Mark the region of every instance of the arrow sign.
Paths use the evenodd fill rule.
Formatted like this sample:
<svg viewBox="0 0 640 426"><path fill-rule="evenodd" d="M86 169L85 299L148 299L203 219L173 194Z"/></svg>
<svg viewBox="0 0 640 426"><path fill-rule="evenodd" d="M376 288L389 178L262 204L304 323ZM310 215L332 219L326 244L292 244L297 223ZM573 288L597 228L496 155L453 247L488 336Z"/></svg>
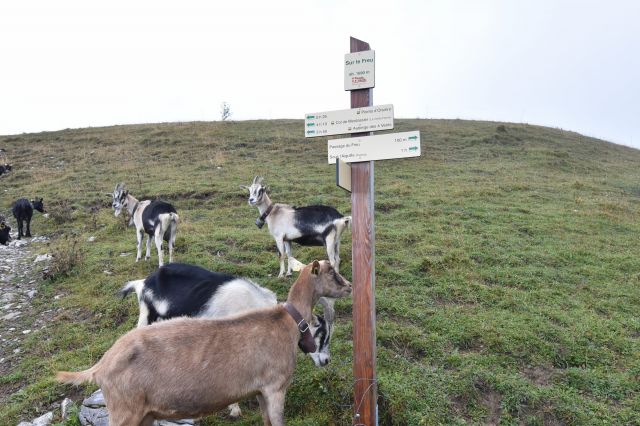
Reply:
<svg viewBox="0 0 640 426"><path fill-rule="evenodd" d="M421 155L420 142L420 135L419 131L412 131L410 132L394 133L371 136L365 136L352 138L334 139L328 141L328 164L334 164L338 158L347 163L400 158L416 157Z"/></svg>
<svg viewBox="0 0 640 426"><path fill-rule="evenodd" d="M387 105L374 106L324 112L310 113L305 115L305 127L315 127L316 131L313 133L306 132L304 136L309 137L327 136L343 134L375 131L393 129L394 125L394 112L392 103Z"/></svg>

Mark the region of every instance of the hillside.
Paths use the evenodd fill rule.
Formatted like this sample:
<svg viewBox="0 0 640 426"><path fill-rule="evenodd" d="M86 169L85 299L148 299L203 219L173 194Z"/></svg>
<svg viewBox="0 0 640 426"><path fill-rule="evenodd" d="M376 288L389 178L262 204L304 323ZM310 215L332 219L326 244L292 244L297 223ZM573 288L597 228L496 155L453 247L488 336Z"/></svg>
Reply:
<svg viewBox="0 0 640 426"><path fill-rule="evenodd" d="M556 129L517 124L450 120L396 120L396 131L421 130L422 158L382 161L375 164L378 371L381 425L472 424L640 424L640 151ZM0 137L15 169L0 178L0 214L8 215L11 202L20 197L43 196L50 218L35 214L32 231L52 238L40 251L54 254L51 276L40 284L33 305L38 312L53 311L50 323L26 336L17 355L11 340L1 342L0 424L12 426L41 414L68 394L78 401L96 388L60 386L52 381L53 371L88 368L121 335L136 325L137 307L132 297L122 301L115 295L125 281L144 277L158 265L155 251L150 262L135 264L135 234L114 217L107 194L122 180L138 199L161 197L175 205L182 219L177 238L176 260L249 277L284 297L293 279L279 280L275 245L266 228L256 229L257 209L248 205L239 184L249 184L254 175L264 175L273 201L299 205L325 203L350 213L350 197L334 183L334 167L326 164L326 138L304 140L302 120L159 124L94 128ZM352 400L350 299L339 302L331 365L320 370L300 354L294 381L287 394L286 417L290 425L350 424ZM242 402L244 417L234 423L222 412L206 419L206 425L249 425L261 422L256 402ZM351 238L348 232L342 238L341 272L351 279ZM303 262L324 256L323 249L293 246L294 255ZM8 327L31 328L30 317L15 325L0 321L0 335L7 336Z"/></svg>

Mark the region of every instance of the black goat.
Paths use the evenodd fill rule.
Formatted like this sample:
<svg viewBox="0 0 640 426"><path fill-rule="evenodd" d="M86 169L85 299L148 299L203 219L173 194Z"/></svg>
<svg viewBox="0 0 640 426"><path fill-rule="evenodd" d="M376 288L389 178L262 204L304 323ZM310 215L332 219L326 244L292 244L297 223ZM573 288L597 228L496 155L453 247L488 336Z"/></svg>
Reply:
<svg viewBox="0 0 640 426"><path fill-rule="evenodd" d="M12 212L18 224L18 239L21 239L22 236L31 237L30 224L33 214L34 209L42 213L45 213L43 202L43 198L41 198L29 201L28 199L22 198L15 201L12 208ZM26 222L26 235L24 232L24 227L23 222Z"/></svg>

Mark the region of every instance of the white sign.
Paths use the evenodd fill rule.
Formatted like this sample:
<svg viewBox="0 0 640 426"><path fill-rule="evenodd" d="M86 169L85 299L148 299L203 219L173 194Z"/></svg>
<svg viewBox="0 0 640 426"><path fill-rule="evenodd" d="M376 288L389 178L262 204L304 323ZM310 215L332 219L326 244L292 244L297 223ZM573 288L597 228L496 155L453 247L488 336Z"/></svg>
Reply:
<svg viewBox="0 0 640 426"><path fill-rule="evenodd" d="M400 158L416 157L421 155L420 138L420 131L407 132L358 137L353 138L333 139L328 141L328 164L334 164L338 158L347 163Z"/></svg>
<svg viewBox="0 0 640 426"><path fill-rule="evenodd" d="M343 161L338 157L336 160L336 182L337 186L341 187L351 193L351 166L347 163Z"/></svg>
<svg viewBox="0 0 640 426"><path fill-rule="evenodd" d="M347 54L345 54L344 81L344 89L345 91L360 89L371 88L375 87L375 50L367 50L369 51L364 51Z"/></svg>
<svg viewBox="0 0 640 426"><path fill-rule="evenodd" d="M311 113L305 115L305 137L313 137L364 132L393 129L394 125L394 113L392 104L385 105L356 108L334 111Z"/></svg>

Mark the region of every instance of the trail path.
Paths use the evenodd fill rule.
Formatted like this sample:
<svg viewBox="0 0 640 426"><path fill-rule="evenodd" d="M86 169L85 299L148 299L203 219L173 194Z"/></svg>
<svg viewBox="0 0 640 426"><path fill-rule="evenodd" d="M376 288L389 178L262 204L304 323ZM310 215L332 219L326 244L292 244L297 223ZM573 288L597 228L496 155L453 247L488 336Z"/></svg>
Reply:
<svg viewBox="0 0 640 426"><path fill-rule="evenodd" d="M33 301L37 294L39 284L42 280L42 272L48 263L49 255L38 256L34 253L45 244L48 238L43 236L16 240L16 236L12 234L13 240L6 246L0 245L0 377L10 374L13 368L20 360L23 352L22 345L24 340L35 333L39 333L47 327L46 315L48 311L37 313L33 306ZM0 386L0 405L16 390Z"/></svg>

